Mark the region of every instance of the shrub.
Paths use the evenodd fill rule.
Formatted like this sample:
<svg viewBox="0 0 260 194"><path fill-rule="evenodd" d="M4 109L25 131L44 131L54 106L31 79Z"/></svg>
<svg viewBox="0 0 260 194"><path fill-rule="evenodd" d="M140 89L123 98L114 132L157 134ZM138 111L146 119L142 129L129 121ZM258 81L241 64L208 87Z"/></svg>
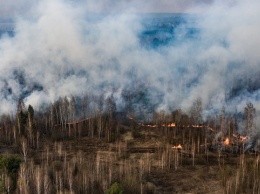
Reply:
<svg viewBox="0 0 260 194"><path fill-rule="evenodd" d="M114 183L113 183L111 187L106 191L106 194L123 194L123 189L121 185L116 182Z"/></svg>
<svg viewBox="0 0 260 194"><path fill-rule="evenodd" d="M6 170L9 174L13 173L17 173L19 169L21 161L20 157L16 155L0 155L0 169L2 170Z"/></svg>
<svg viewBox="0 0 260 194"><path fill-rule="evenodd" d="M16 186L17 178L17 174L20 167L21 160L19 156L15 155L0 155L0 191L1 193L5 193L6 191L5 180L7 179L11 180L11 190L15 190Z"/></svg>

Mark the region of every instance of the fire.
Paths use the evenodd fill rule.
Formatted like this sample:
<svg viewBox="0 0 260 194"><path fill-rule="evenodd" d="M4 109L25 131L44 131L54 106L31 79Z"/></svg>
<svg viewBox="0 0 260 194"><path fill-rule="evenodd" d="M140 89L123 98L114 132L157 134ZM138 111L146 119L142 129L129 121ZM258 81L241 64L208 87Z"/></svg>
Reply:
<svg viewBox="0 0 260 194"><path fill-rule="evenodd" d="M182 147L180 143L178 146L174 146L171 148L176 149L182 149Z"/></svg>
<svg viewBox="0 0 260 194"><path fill-rule="evenodd" d="M228 138L227 137L223 143L225 145L229 145L230 143L230 139Z"/></svg>
<svg viewBox="0 0 260 194"><path fill-rule="evenodd" d="M154 128L158 126L155 125L141 125L144 126Z"/></svg>
<svg viewBox="0 0 260 194"><path fill-rule="evenodd" d="M241 141L244 142L247 138L247 136L240 136Z"/></svg>
<svg viewBox="0 0 260 194"><path fill-rule="evenodd" d="M237 135L235 134L233 134L233 137L237 138Z"/></svg>
<svg viewBox="0 0 260 194"><path fill-rule="evenodd" d="M149 127L154 128L158 127L158 125L153 124L155 125L150 124L146 124L140 123L138 124L145 127ZM176 126L175 123L171 123L167 125L163 124L160 126L164 127L166 126L169 127L175 127Z"/></svg>
<svg viewBox="0 0 260 194"><path fill-rule="evenodd" d="M233 137L237 138L241 141L243 142L247 140L245 139L248 139L248 136L244 136L233 134Z"/></svg>
<svg viewBox="0 0 260 194"><path fill-rule="evenodd" d="M171 123L167 126L170 127L175 127L176 126L175 123Z"/></svg>
<svg viewBox="0 0 260 194"><path fill-rule="evenodd" d="M175 123L171 123L167 125L167 127L175 127L176 126ZM166 125L164 124L161 126L165 127Z"/></svg>

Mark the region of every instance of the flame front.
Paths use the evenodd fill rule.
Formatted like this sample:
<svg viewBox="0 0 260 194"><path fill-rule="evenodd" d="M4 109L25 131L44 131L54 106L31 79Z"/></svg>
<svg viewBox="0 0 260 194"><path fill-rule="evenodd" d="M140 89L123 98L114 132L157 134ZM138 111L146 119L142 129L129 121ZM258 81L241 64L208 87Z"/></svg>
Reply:
<svg viewBox="0 0 260 194"><path fill-rule="evenodd" d="M175 123L171 123L167 125L163 124L162 125L163 127L167 126L168 127L175 127L177 125Z"/></svg>
<svg viewBox="0 0 260 194"><path fill-rule="evenodd" d="M178 146L174 146L171 148L176 149L182 149L182 147L180 143Z"/></svg>
<svg viewBox="0 0 260 194"><path fill-rule="evenodd" d="M169 127L175 127L176 126L175 123L172 123L167 126Z"/></svg>

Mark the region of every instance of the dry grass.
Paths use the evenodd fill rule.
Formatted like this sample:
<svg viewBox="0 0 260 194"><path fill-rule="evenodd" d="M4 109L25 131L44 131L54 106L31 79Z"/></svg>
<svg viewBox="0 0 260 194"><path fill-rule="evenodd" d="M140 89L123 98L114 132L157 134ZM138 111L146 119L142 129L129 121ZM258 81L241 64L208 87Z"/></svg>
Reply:
<svg viewBox="0 0 260 194"><path fill-rule="evenodd" d="M124 193L153 193L157 194L161 193L168 194L177 193L194 194L211 193L215 194L224 193L251 193L251 191L259 194L259 181L260 177L259 168L259 157L253 156L249 158L245 155L241 156L229 155L216 152L207 152L207 154L199 152L191 146L198 147L185 139L185 150L172 149L171 147L182 141L181 137L176 136L170 141L175 143L170 145L167 137L159 131L155 129L140 128L137 135L133 135L133 131L129 130L121 134L117 141L110 143L105 142L101 139L85 137L57 142L46 141L45 146L40 148L37 152L30 151L27 167L28 175L27 181L34 184L32 177L29 181L30 172L35 172L38 168L47 175L51 186L50 192L70 192L78 193L83 192L92 193L103 192L107 190L113 182L118 182L124 187ZM21 176L18 181L23 182ZM248 175L253 173L253 178ZM37 186L32 186L32 191ZM251 186L254 190L250 190Z"/></svg>

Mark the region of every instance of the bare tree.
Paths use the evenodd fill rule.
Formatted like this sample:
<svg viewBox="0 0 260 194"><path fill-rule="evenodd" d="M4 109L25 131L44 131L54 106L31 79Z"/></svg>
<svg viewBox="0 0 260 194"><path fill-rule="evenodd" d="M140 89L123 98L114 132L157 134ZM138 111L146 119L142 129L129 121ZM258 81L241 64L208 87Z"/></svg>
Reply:
<svg viewBox="0 0 260 194"><path fill-rule="evenodd" d="M71 122L75 122L76 118L76 100L74 96L71 96L71 99L69 103L69 121Z"/></svg>
<svg viewBox="0 0 260 194"><path fill-rule="evenodd" d="M190 115L193 121L193 124L197 125L202 123L202 115L203 111L202 106L202 100L200 97L196 99L193 103L190 109Z"/></svg>
<svg viewBox="0 0 260 194"><path fill-rule="evenodd" d="M91 100L91 96L87 94L83 96L81 100L81 110L83 118L86 118L88 116Z"/></svg>
<svg viewBox="0 0 260 194"><path fill-rule="evenodd" d="M115 100L113 95L110 95L106 100L106 110L109 114L111 117L112 115L116 110L116 105Z"/></svg>
<svg viewBox="0 0 260 194"><path fill-rule="evenodd" d="M227 128L227 134L229 138L231 138L233 134L232 123L232 118L230 114L229 114L227 118L226 124Z"/></svg>
<svg viewBox="0 0 260 194"><path fill-rule="evenodd" d="M24 138L22 138L21 141L21 145L22 153L25 163L27 162L28 150L27 140Z"/></svg>
<svg viewBox="0 0 260 194"><path fill-rule="evenodd" d="M173 112L172 113L173 120L177 127L178 126L179 126L181 122L182 114L182 110L181 109L177 109Z"/></svg>
<svg viewBox="0 0 260 194"><path fill-rule="evenodd" d="M252 103L250 101L250 104L249 102L245 108L244 115L245 113L246 128L247 134L251 132L249 131L252 131L255 126L255 121L256 111Z"/></svg>
<svg viewBox="0 0 260 194"><path fill-rule="evenodd" d="M43 183L42 178L44 178L40 175L42 174L41 170L39 166L37 166L34 174L35 177L36 191L37 194L41 194L42 192L42 181Z"/></svg>
<svg viewBox="0 0 260 194"><path fill-rule="evenodd" d="M225 107L223 106L221 110L220 119L219 117L220 121L220 130L223 134L224 133L225 127Z"/></svg>
<svg viewBox="0 0 260 194"><path fill-rule="evenodd" d="M27 129L29 136L29 145L34 146L34 128L33 130L34 126L33 122L34 116L34 111L32 106L30 105L29 104L27 115L26 129Z"/></svg>
<svg viewBox="0 0 260 194"><path fill-rule="evenodd" d="M98 115L98 121L99 119L98 124L98 137L101 138L102 133L103 129L102 122L102 114L104 106L104 95L102 94L98 97L97 101Z"/></svg>

